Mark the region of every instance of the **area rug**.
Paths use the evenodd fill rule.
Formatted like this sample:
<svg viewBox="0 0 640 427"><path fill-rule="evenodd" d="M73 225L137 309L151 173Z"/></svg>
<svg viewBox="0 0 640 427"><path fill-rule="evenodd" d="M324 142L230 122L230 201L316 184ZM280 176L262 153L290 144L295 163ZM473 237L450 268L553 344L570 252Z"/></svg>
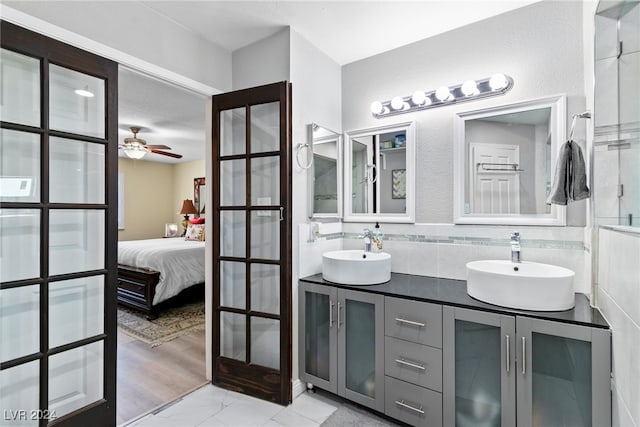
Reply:
<svg viewBox="0 0 640 427"><path fill-rule="evenodd" d="M204 301L197 302L169 308L160 312L158 318L150 321L145 318L145 314L123 307L118 307L118 314L117 319L118 327L125 333L154 347L194 331L203 330L205 326L204 305Z"/></svg>

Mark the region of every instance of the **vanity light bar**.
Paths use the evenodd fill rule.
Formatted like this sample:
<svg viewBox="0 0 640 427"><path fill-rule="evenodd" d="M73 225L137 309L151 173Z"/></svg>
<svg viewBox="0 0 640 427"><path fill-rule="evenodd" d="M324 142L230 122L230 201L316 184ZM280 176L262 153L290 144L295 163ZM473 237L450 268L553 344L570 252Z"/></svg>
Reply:
<svg viewBox="0 0 640 427"><path fill-rule="evenodd" d="M426 92L420 91L416 91L413 95L404 97L397 96L390 100L382 102L378 101L374 101L371 105L371 112L374 117L379 118L412 112L484 98L493 96L502 95L509 91L513 86L514 82L512 78L503 74L496 74L488 78L477 80L468 80L461 84L450 87L443 86L438 89Z"/></svg>

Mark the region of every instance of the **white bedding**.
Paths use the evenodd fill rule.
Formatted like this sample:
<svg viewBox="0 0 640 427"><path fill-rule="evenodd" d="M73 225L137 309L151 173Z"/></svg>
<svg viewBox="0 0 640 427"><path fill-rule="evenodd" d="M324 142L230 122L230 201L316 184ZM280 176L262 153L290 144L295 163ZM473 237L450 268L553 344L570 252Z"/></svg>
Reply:
<svg viewBox="0 0 640 427"><path fill-rule="evenodd" d="M153 301L154 305L176 295L181 291L191 286L205 281L205 242L197 241L186 241L182 238L162 238L154 239L127 241L118 242L118 264L144 268L161 272Z"/></svg>

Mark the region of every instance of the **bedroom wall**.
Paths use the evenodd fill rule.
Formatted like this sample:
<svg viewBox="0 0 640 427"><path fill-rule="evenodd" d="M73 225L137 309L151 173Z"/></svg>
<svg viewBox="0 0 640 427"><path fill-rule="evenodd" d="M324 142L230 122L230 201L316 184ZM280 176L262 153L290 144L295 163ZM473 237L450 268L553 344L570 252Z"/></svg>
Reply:
<svg viewBox="0 0 640 427"><path fill-rule="evenodd" d="M175 164L173 166L173 193L174 205L173 216L174 218L172 222L180 223L184 219L182 215L176 214L181 206L182 201L187 198L194 200L194 178L205 177L205 159L188 162Z"/></svg>
<svg viewBox="0 0 640 427"><path fill-rule="evenodd" d="M179 208L174 199L174 165L147 161L119 158L119 172L124 174L124 209L125 215L124 230L118 230L118 240L128 240L158 238L163 237L165 224L171 222L177 222L175 213Z"/></svg>

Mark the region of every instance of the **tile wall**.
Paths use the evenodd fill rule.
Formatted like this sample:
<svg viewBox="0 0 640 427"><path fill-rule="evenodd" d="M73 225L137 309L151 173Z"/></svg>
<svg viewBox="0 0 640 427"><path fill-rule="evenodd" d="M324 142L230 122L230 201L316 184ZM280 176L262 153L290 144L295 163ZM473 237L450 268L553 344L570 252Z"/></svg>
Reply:
<svg viewBox="0 0 640 427"><path fill-rule="evenodd" d="M640 233L630 233L600 228L598 234L598 271L597 275L598 303L600 310L610 324L612 331L612 362L613 378L612 405L613 427L640 427Z"/></svg>

